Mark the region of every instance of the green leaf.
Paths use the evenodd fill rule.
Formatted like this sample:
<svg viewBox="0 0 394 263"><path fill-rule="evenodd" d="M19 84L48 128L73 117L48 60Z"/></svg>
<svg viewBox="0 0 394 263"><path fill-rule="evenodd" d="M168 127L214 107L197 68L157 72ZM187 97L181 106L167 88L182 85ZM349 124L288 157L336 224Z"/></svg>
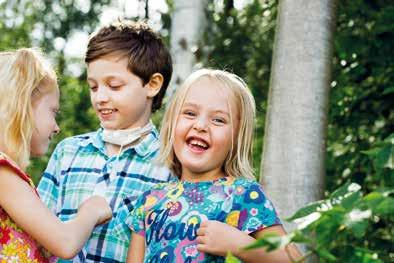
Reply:
<svg viewBox="0 0 394 263"><path fill-rule="evenodd" d="M342 199L340 204L344 207L344 208L348 210L353 208L357 203L358 202L361 200L362 196L360 192L354 192L350 194L346 196L345 196L343 200Z"/></svg>
<svg viewBox="0 0 394 263"><path fill-rule="evenodd" d="M376 208L376 213L380 215L394 215L394 198L388 197L386 197Z"/></svg>
<svg viewBox="0 0 394 263"><path fill-rule="evenodd" d="M383 92L382 95L384 95L394 93L394 87L388 87L390 88L386 88Z"/></svg>
<svg viewBox="0 0 394 263"><path fill-rule="evenodd" d="M384 140L385 143L390 143L388 144L394 145L394 133L392 134L386 138Z"/></svg>
<svg viewBox="0 0 394 263"><path fill-rule="evenodd" d="M341 199L344 196L349 193L351 193L359 191L361 188L361 186L355 183L347 182L345 184L337 189L331 194L330 195L330 199L333 200Z"/></svg>
<svg viewBox="0 0 394 263"><path fill-rule="evenodd" d="M373 209L377 207L384 199L384 197L382 193L376 192L372 192L367 195L363 197L363 201L365 201L369 207Z"/></svg>
<svg viewBox="0 0 394 263"><path fill-rule="evenodd" d="M383 263L383 261L378 258L378 254L375 252L365 248L361 247L355 247L354 252L354 257L358 258L357 259L357 262L368 263Z"/></svg>
<svg viewBox="0 0 394 263"><path fill-rule="evenodd" d="M265 248L266 251L272 251L285 246L289 244L291 239L289 235L281 236L277 235L279 234L273 233L267 233L258 239L253 243L244 248L247 250L257 248Z"/></svg>
<svg viewBox="0 0 394 263"><path fill-rule="evenodd" d="M292 216L286 219L288 221L292 221L296 219L302 218L311 214L317 211L318 211L319 208L327 202L324 200L321 201L318 201L310 204L300 209Z"/></svg>
<svg viewBox="0 0 394 263"><path fill-rule="evenodd" d="M366 220L362 220L364 221L354 222L349 226L349 227L352 231L355 236L355 237L360 238L364 237L366 232L366 230L368 227L369 222Z"/></svg>
<svg viewBox="0 0 394 263"><path fill-rule="evenodd" d="M327 249L323 248L320 248L316 250L317 255L320 257L329 261L336 261L337 259L334 255L330 253Z"/></svg>
<svg viewBox="0 0 394 263"><path fill-rule="evenodd" d="M394 146L392 145L387 145L380 149L380 150L377 154L375 159L374 162L376 169L381 169L385 168L394 169Z"/></svg>
<svg viewBox="0 0 394 263"><path fill-rule="evenodd" d="M327 213L323 214L321 218L316 222L313 224L316 224L316 232L315 230L317 240L319 244L324 243L330 244L332 242L339 237L338 234L339 230L343 224L344 218L345 213L343 212L334 210Z"/></svg>
<svg viewBox="0 0 394 263"><path fill-rule="evenodd" d="M310 243L312 242L311 238L306 235L305 235L300 231L298 230L296 230L289 234L290 238L290 242L301 243Z"/></svg>
<svg viewBox="0 0 394 263"><path fill-rule="evenodd" d="M225 259L225 263L241 263L241 261L239 259L234 256L233 256L231 252L228 252Z"/></svg>

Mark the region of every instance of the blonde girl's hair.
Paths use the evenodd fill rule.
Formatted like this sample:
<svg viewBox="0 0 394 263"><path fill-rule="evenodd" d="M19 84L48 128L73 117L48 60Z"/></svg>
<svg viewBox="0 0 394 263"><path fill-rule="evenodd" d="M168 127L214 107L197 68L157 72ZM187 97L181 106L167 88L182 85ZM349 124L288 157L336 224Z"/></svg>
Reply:
<svg viewBox="0 0 394 263"><path fill-rule="evenodd" d="M33 107L35 102L44 94L58 89L56 74L43 55L38 49L30 48L23 48L12 52L0 52L0 110L1 114L0 119L0 142L2 143L3 151L19 165L24 170L28 164L30 156L30 147L32 135L34 128Z"/></svg>
<svg viewBox="0 0 394 263"><path fill-rule="evenodd" d="M162 121L162 125L160 133L161 149L159 157L159 161L165 164L172 172L172 173L180 178L182 171L182 167L173 150L174 138L174 133L178 117L181 111L187 93L192 85L202 78L207 78L221 84L224 88L229 90L232 94L238 110L239 126L236 136L231 149L224 162L223 166L223 170L227 176L237 177L242 176L250 179L254 179L252 163L252 146L255 123L255 101L245 82L238 76L227 71L211 69L200 69L190 75L176 92L169 104L167 108ZM230 115L234 114L230 110Z"/></svg>

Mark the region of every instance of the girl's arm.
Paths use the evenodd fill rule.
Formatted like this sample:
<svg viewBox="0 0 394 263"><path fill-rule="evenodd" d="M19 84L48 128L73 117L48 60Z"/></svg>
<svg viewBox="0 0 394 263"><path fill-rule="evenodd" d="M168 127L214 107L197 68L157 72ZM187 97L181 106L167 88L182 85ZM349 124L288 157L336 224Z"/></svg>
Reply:
<svg viewBox="0 0 394 263"><path fill-rule="evenodd" d="M207 253L221 256L225 256L228 251L229 251L235 256L244 262L248 263L257 262L291 262L291 259L299 259L301 255L297 248L292 245L287 246L286 250L290 253L290 257L284 248L267 253L263 248L244 251L242 248L252 243L259 237L268 232L273 232L282 236L286 234L282 226L281 225L277 225L269 227L254 233L253 237L233 227L221 222L215 221L206 221L201 224L201 226L197 232L198 236L197 240L198 242L198 250Z"/></svg>
<svg viewBox="0 0 394 263"><path fill-rule="evenodd" d="M92 197L87 200L81 205L75 218L66 222L60 221L42 202L29 184L24 181L8 167L0 167L0 205L20 228L29 234L40 244L55 256L66 259L74 257L81 249L90 235L95 225L103 223L112 217L112 213L110 208L104 198L97 196Z"/></svg>
<svg viewBox="0 0 394 263"><path fill-rule="evenodd" d="M145 238L142 236L133 232L132 231L131 241L129 247L127 259L127 263L143 263L144 259L145 249Z"/></svg>

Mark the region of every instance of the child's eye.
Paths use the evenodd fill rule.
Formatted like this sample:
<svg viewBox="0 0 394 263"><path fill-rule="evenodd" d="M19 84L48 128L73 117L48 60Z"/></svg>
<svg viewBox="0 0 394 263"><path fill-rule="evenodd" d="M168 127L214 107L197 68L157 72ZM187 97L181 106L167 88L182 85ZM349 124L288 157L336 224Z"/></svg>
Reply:
<svg viewBox="0 0 394 263"><path fill-rule="evenodd" d="M94 92L97 91L97 86L90 86L90 90Z"/></svg>
<svg viewBox="0 0 394 263"><path fill-rule="evenodd" d="M116 90L120 89L123 85L109 85L110 88L114 90Z"/></svg>
<svg viewBox="0 0 394 263"><path fill-rule="evenodd" d="M211 120L215 123L220 124L225 124L226 123L225 119L221 118L214 118Z"/></svg>
<svg viewBox="0 0 394 263"><path fill-rule="evenodd" d="M187 110L182 113L187 116L192 117L196 116L196 115L193 111Z"/></svg>

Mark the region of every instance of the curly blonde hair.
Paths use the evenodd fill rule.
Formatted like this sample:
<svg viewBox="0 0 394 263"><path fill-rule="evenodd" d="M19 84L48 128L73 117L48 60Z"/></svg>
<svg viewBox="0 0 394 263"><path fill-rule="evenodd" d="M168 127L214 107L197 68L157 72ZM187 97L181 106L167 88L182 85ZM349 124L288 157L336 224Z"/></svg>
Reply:
<svg viewBox="0 0 394 263"><path fill-rule="evenodd" d="M33 48L24 48L9 52L0 52L0 95L0 113L1 111L0 121L2 124L0 127L0 134L5 153L17 163L23 170L29 164L31 139L34 128L34 121L32 109L34 103L44 94L58 89L56 73L45 58L40 50Z"/></svg>
<svg viewBox="0 0 394 263"><path fill-rule="evenodd" d="M239 127L233 146L225 160L223 166L223 170L227 176L237 177L242 176L250 179L254 179L252 163L252 145L254 133L255 121L255 101L245 82L238 76L227 71L211 69L200 69L190 75L176 92L169 104L163 118L160 134L161 148L159 161L165 164L174 174L180 178L182 171L182 167L173 150L174 136L174 131L176 126L177 120L187 94L192 85L202 78L207 78L221 83L223 87L229 90L232 94L238 110L239 116Z"/></svg>

